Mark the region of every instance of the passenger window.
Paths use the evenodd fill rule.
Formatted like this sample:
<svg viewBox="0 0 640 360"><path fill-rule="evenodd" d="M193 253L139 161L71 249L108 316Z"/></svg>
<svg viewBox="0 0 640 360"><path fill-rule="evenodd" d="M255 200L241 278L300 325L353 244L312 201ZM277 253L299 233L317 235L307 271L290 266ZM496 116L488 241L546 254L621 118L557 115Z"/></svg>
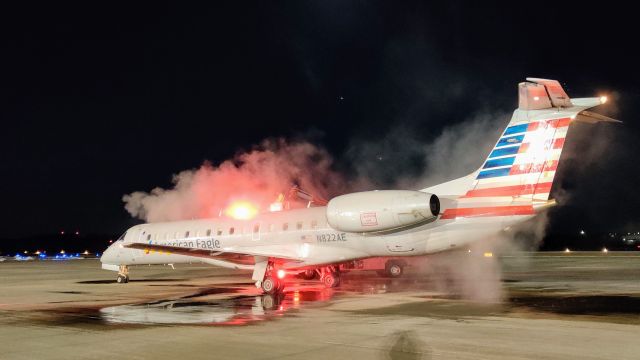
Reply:
<svg viewBox="0 0 640 360"><path fill-rule="evenodd" d="M151 234L148 234L147 237L147 241L150 241L151 239Z"/></svg>
<svg viewBox="0 0 640 360"><path fill-rule="evenodd" d="M212 230L210 229L209 228L206 232L206 236L208 237L211 236Z"/></svg>
<svg viewBox="0 0 640 360"><path fill-rule="evenodd" d="M303 222L297 222L296 227L297 230L301 230L303 227Z"/></svg>
<svg viewBox="0 0 640 360"><path fill-rule="evenodd" d="M284 231L288 230L288 223L283 223L282 230Z"/></svg>
<svg viewBox="0 0 640 360"><path fill-rule="evenodd" d="M274 224L269 224L268 230L269 232L273 232L274 230Z"/></svg>
<svg viewBox="0 0 640 360"><path fill-rule="evenodd" d="M253 229L253 233L258 233L260 229L260 225L259 224L255 224Z"/></svg>
<svg viewBox="0 0 640 360"><path fill-rule="evenodd" d="M185 238L188 238L190 234L189 230L188 232L187 230L185 233Z"/></svg>
<svg viewBox="0 0 640 360"><path fill-rule="evenodd" d="M318 226L317 220L312 220L311 223L311 227L312 229L316 229Z"/></svg>
<svg viewBox="0 0 640 360"><path fill-rule="evenodd" d="M230 227L229 232L230 235L234 234L235 230L234 227Z"/></svg>
<svg viewBox="0 0 640 360"><path fill-rule="evenodd" d="M220 236L221 236L223 231L221 230L223 229L218 229L217 231L217 235Z"/></svg>

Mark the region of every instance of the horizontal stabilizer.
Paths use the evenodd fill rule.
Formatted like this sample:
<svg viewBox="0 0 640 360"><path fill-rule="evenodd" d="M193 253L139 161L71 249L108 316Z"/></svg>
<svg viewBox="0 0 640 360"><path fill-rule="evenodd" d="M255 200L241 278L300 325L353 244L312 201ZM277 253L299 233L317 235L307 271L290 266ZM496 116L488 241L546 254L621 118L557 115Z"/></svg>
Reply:
<svg viewBox="0 0 640 360"><path fill-rule="evenodd" d="M603 122L618 123L622 123L622 121L615 119L599 114L589 111L584 110L577 114L575 120L580 122L591 123Z"/></svg>

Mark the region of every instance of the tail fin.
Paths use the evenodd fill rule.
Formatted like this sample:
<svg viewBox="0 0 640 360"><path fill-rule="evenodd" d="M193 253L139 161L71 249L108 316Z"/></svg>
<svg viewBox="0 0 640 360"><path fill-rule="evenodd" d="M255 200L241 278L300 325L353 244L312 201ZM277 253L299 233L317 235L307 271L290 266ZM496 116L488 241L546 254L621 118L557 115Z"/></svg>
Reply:
<svg viewBox="0 0 640 360"><path fill-rule="evenodd" d="M443 214L443 218L475 216L508 215L524 215L533 214L535 207L549 205L549 195L560 159L569 126L573 121L618 121L585 110L603 103L607 99L595 98L570 99L559 83L554 80L527 78L527 81L519 84L519 107L515 111L509 124L480 169L466 177L447 183L455 186L462 190L461 186L466 187L459 194L457 209L450 209ZM438 195L437 186L429 189Z"/></svg>

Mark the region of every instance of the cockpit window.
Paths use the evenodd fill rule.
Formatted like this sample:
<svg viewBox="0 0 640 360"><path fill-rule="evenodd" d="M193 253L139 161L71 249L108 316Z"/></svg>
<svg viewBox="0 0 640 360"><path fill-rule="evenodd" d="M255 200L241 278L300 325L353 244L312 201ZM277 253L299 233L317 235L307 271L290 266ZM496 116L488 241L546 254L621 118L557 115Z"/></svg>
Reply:
<svg viewBox="0 0 640 360"><path fill-rule="evenodd" d="M123 241L127 233L126 231L115 241Z"/></svg>

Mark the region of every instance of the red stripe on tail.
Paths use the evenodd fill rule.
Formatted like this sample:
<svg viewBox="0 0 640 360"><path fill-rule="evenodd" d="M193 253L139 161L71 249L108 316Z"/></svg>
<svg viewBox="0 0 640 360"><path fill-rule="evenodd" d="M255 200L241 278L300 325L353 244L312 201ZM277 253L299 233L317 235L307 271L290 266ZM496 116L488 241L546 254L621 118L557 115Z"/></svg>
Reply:
<svg viewBox="0 0 640 360"><path fill-rule="evenodd" d="M463 196L464 198L481 197L508 196L529 195L535 193L549 193L552 185L551 181L544 183L509 186L491 188L470 190Z"/></svg>

